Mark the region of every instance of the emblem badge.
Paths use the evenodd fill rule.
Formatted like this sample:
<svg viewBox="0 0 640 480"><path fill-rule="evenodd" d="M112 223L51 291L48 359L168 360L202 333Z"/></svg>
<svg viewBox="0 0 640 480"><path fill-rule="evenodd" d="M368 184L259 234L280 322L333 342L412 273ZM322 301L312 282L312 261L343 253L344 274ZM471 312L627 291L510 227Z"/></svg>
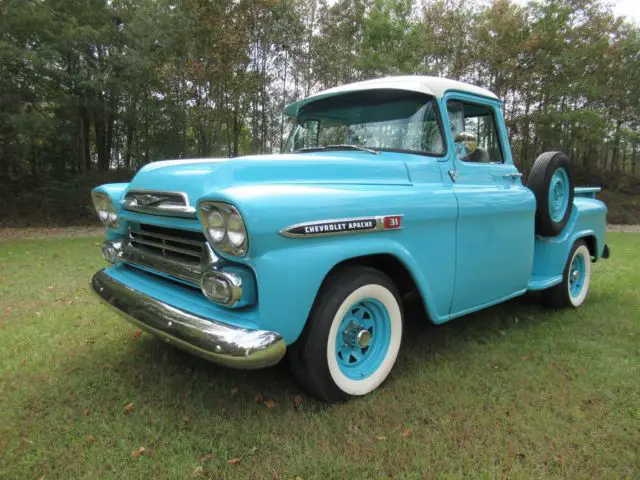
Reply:
<svg viewBox="0 0 640 480"><path fill-rule="evenodd" d="M352 234L400 229L403 215L389 215L387 216L378 216L351 218L323 220L301 223L290 226L281 230L280 234L287 237L296 238L305 238L321 236Z"/></svg>

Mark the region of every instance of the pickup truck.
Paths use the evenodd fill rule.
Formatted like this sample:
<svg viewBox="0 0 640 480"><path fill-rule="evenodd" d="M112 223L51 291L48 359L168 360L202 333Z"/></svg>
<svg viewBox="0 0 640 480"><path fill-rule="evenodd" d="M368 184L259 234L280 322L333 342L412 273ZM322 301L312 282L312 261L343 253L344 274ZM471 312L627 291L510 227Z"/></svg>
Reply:
<svg viewBox="0 0 640 480"><path fill-rule="evenodd" d="M287 356L293 376L309 394L330 403L373 392L390 375L402 343L405 299L418 295L431 322L439 324L535 290L549 307L580 307L589 290L593 262L610 255L605 240L605 205L594 197L599 188L575 188L569 161L562 152L541 153L525 184L512 158L500 100L488 90L457 81L434 77L406 76L365 81L326 90L286 106L293 127L283 152L278 154L153 162L143 167L128 184L105 184L92 190L93 204L107 231L101 253L110 265L94 274L91 285L99 297L140 328L176 346L218 364L243 370L272 366Z"/></svg>

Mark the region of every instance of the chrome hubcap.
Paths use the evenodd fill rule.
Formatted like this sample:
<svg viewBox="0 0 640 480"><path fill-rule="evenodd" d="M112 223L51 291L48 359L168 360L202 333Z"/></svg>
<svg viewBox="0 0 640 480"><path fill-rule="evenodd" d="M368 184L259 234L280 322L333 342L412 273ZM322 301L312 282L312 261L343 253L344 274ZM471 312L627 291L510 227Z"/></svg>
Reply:
<svg viewBox="0 0 640 480"><path fill-rule="evenodd" d="M361 329L358 333L357 337L357 341L358 345L360 348L364 348L368 347L371 341L372 337L371 333L367 330L365 329Z"/></svg>
<svg viewBox="0 0 640 480"><path fill-rule="evenodd" d="M572 272L572 279L573 281L577 281L579 279L579 275L580 275L578 270L577 269Z"/></svg>
<svg viewBox="0 0 640 480"><path fill-rule="evenodd" d="M370 331L359 325L352 325L348 330L344 332L344 343L349 346L353 348L364 348L368 347L372 339L372 335Z"/></svg>

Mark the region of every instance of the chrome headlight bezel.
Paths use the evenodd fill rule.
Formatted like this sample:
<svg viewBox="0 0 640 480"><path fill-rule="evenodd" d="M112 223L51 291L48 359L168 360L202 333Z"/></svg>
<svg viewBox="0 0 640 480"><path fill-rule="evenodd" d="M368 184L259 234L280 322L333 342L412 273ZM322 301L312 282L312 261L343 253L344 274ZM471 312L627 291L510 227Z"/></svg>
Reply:
<svg viewBox="0 0 640 480"><path fill-rule="evenodd" d="M198 217L203 227L206 238L214 248L234 256L245 256L248 250L248 233L243 218L237 209L232 205L222 202L204 201L199 204L198 211ZM219 214L223 220L223 232L220 232L221 225L217 220Z"/></svg>
<svg viewBox="0 0 640 480"><path fill-rule="evenodd" d="M119 224L118 214L112 199L107 193L91 191L93 205L95 209L99 219L104 226L108 228L118 228Z"/></svg>

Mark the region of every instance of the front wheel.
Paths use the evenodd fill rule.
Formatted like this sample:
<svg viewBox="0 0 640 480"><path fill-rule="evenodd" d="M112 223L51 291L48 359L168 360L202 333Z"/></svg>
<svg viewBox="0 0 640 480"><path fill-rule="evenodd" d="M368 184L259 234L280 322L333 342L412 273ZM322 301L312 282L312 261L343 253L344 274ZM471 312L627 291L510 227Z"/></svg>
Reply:
<svg viewBox="0 0 640 480"><path fill-rule="evenodd" d="M568 258L563 274L563 278L561 283L553 287L542 292L543 296L542 298L545 305L554 308L559 308L570 307L577 308L583 304L587 296L590 284L591 272L591 256L586 243L582 240L578 240L574 244Z"/></svg>
<svg viewBox="0 0 640 480"><path fill-rule="evenodd" d="M345 400L351 396L364 395L374 390L386 379L395 363L400 348L403 326L403 314L399 295L392 281L384 273L369 267L354 266L345 268L331 275L319 293L301 338L292 346L290 360L293 374L298 382L311 394L327 402L335 402Z"/></svg>

